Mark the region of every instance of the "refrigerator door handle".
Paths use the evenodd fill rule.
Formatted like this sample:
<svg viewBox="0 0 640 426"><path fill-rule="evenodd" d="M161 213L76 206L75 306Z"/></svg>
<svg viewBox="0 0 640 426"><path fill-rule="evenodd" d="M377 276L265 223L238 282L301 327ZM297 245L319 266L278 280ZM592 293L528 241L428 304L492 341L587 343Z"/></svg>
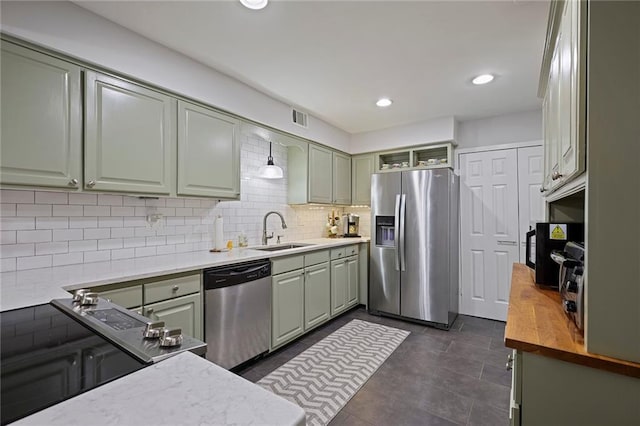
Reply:
<svg viewBox="0 0 640 426"><path fill-rule="evenodd" d="M401 198L400 194L396 194L395 206L394 213L395 218L394 223L394 232L395 266L396 271L400 271L400 251L399 240L400 218L400 202Z"/></svg>
<svg viewBox="0 0 640 426"><path fill-rule="evenodd" d="M400 256L400 265L401 271L406 271L405 244L405 221L406 199L406 194L401 194L400 211L400 236L399 240Z"/></svg>

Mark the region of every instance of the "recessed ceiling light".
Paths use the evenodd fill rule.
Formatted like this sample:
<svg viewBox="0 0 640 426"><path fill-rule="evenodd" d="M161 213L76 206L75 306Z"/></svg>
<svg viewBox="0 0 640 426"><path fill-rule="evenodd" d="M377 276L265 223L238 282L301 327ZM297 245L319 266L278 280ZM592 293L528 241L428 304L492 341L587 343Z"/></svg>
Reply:
<svg viewBox="0 0 640 426"><path fill-rule="evenodd" d="M472 83L476 85L481 85L486 84L490 82L495 78L492 74L484 74L476 77L472 80Z"/></svg>
<svg viewBox="0 0 640 426"><path fill-rule="evenodd" d="M268 0L240 0L241 4L250 9L257 10L261 9L267 6Z"/></svg>
<svg viewBox="0 0 640 426"><path fill-rule="evenodd" d="M377 106L380 107L387 107L391 105L393 101L387 98L380 98L376 103Z"/></svg>

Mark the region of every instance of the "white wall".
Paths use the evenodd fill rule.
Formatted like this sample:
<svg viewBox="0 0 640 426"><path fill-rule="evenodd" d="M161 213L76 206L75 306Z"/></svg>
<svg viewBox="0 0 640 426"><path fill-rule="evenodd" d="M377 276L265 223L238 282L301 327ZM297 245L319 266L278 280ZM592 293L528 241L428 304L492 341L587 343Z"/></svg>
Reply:
<svg viewBox="0 0 640 426"><path fill-rule="evenodd" d="M474 120L459 122L457 129L457 138L458 148L467 148L491 145L539 140L543 140L542 131L542 114L541 110L509 114Z"/></svg>
<svg viewBox="0 0 640 426"><path fill-rule="evenodd" d="M446 117L375 131L352 134L349 146L349 152L353 154L375 151L387 150L409 146L426 144L454 140L455 132L455 121L453 117Z"/></svg>
<svg viewBox="0 0 640 426"><path fill-rule="evenodd" d="M291 123L291 113L290 106L268 96L234 79L122 27L69 2L33 2L29 1L15 2L1 1L1 26L3 32L34 43L135 78L284 131L345 151L349 148L349 134L314 117L309 116L309 128L305 129Z"/></svg>

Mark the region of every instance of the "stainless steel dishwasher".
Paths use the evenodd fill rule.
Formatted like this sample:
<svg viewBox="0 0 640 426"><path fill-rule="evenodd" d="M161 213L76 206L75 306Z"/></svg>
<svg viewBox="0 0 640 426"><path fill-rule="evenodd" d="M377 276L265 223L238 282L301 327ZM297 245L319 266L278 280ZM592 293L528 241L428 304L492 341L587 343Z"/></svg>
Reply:
<svg viewBox="0 0 640 426"><path fill-rule="evenodd" d="M206 358L211 361L227 369L235 367L263 353L268 351L271 325L271 263L267 260L258 261L204 270L205 304L205 340L207 344Z"/></svg>

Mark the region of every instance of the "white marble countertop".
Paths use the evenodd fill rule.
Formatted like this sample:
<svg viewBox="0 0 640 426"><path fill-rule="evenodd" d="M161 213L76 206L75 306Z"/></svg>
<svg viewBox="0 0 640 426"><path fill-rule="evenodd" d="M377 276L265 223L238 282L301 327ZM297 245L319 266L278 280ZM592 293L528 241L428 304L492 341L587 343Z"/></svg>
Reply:
<svg viewBox="0 0 640 426"><path fill-rule="evenodd" d="M261 251L254 248L235 248L229 252L215 253L203 251L112 261L82 264L0 273L0 311L47 303L53 299L69 297L67 290L92 287L189 271L261 259L273 258L338 246L367 242L370 238L340 238L336 239L320 238L292 242L310 245L303 247L271 252Z"/></svg>
<svg viewBox="0 0 640 426"><path fill-rule="evenodd" d="M190 353L183 353L58 404L13 423L17 425L95 425L305 425L305 413L302 408L204 359Z"/></svg>

